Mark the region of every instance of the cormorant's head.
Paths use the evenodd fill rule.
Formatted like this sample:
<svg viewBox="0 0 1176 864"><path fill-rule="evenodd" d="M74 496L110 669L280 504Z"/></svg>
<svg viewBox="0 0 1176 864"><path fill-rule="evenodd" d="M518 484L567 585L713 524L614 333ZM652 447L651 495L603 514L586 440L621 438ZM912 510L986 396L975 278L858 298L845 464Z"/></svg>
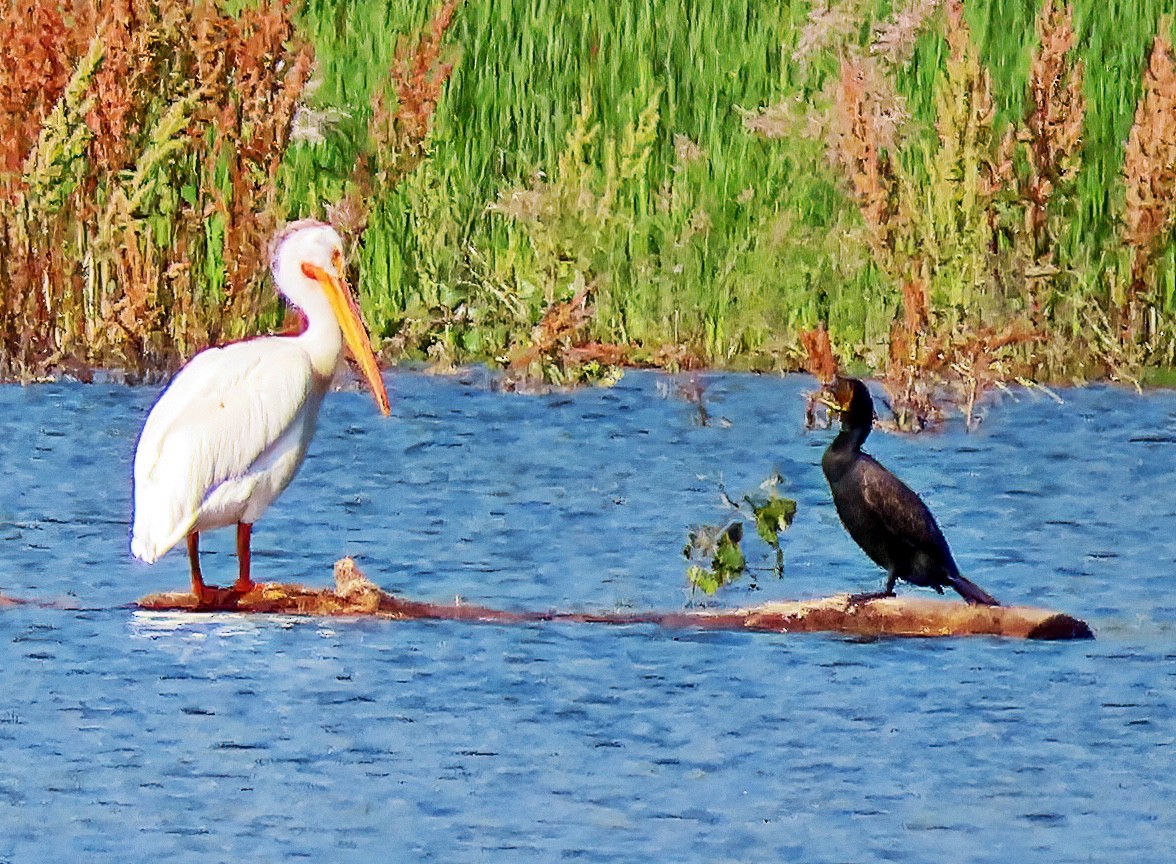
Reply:
<svg viewBox="0 0 1176 864"><path fill-rule="evenodd" d="M821 394L820 401L840 416L843 429L855 428L868 430L872 427L874 414L872 398L866 385L858 379L837 375L830 384L826 385Z"/></svg>

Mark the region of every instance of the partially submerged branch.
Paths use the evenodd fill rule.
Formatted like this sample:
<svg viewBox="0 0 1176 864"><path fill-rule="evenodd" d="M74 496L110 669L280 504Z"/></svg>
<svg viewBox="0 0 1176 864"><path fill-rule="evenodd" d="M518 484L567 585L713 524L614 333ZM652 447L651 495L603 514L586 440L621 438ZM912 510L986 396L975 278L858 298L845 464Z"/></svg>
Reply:
<svg viewBox="0 0 1176 864"><path fill-rule="evenodd" d="M376 617L399 620L459 620L503 624L514 624L550 621L620 625L651 624L672 629L743 630L763 632L839 632L861 637L982 635L1034 639L1079 639L1094 638L1087 623L1062 613L1030 607L983 607L930 598L908 596L879 598L856 602L846 595L807 601L778 601L737 610L687 610L672 612L513 612L462 603L438 604L407 600L385 593L363 575L350 557L335 563L336 589L313 589L295 585L262 584L246 595L226 594L212 605L201 606L191 594L155 594L139 600L138 607L145 610L262 613L296 615Z"/></svg>

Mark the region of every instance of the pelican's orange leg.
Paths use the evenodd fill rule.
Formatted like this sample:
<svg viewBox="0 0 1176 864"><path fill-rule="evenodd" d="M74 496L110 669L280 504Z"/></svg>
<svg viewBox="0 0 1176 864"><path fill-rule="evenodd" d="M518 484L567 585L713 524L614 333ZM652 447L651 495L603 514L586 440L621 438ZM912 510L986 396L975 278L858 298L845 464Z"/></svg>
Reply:
<svg viewBox="0 0 1176 864"><path fill-rule="evenodd" d="M239 562L239 574L233 592L243 594L247 593L252 589L254 584L250 577L250 546L252 523L238 522L237 527L237 554Z"/></svg>
<svg viewBox="0 0 1176 864"><path fill-rule="evenodd" d="M190 564L192 592L198 602L204 602L206 595L206 589L202 577L199 561L199 532L190 532L187 537L187 546Z"/></svg>

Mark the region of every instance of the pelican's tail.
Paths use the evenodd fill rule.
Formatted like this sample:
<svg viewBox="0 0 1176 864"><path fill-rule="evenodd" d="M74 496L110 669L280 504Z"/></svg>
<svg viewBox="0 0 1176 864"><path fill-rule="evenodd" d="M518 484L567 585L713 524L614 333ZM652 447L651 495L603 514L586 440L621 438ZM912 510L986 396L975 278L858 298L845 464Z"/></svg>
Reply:
<svg viewBox="0 0 1176 864"><path fill-rule="evenodd" d="M149 564L154 564L163 553L141 537L132 532L130 544L130 551L134 557Z"/></svg>
<svg viewBox="0 0 1176 864"><path fill-rule="evenodd" d="M948 579L948 584L965 599L968 604L975 605L1000 606L999 602L976 584L961 575L957 574Z"/></svg>
<svg viewBox="0 0 1176 864"><path fill-rule="evenodd" d="M152 565L185 537L191 525L192 520L178 520L171 514L158 507L153 509L136 498L131 530L130 551L134 557Z"/></svg>
<svg viewBox="0 0 1176 864"><path fill-rule="evenodd" d="M132 530L130 542L130 551L134 557L149 564L153 564L169 550L160 548L160 544L153 543L137 523Z"/></svg>

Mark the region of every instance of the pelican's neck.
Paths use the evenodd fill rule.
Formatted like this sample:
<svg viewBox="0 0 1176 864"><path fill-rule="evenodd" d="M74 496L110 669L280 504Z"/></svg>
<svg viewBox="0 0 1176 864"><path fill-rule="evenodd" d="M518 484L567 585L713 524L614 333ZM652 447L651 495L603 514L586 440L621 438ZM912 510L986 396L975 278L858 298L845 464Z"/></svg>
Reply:
<svg viewBox="0 0 1176 864"><path fill-rule="evenodd" d="M301 292L307 296L301 297L298 307L305 317L306 327L296 338L309 357L316 375L328 379L333 376L339 361L343 346L342 332L329 302L321 291L314 290Z"/></svg>

